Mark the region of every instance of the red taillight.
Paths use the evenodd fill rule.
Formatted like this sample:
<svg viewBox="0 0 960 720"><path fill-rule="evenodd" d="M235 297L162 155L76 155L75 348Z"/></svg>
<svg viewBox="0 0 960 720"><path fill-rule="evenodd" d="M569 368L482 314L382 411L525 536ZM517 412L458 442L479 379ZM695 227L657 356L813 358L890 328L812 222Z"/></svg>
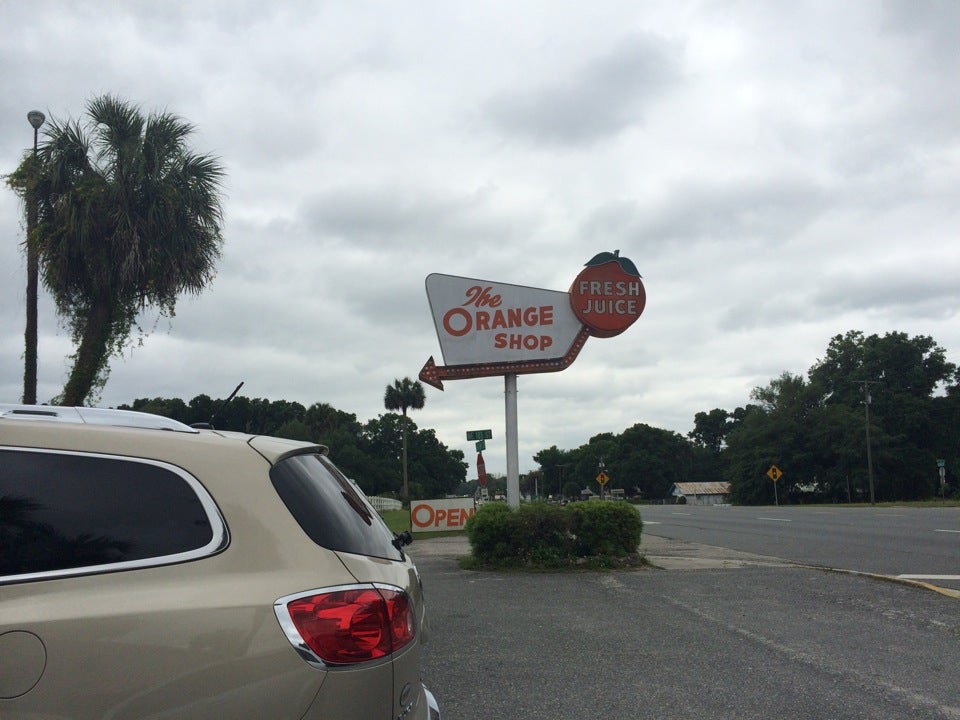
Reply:
<svg viewBox="0 0 960 720"><path fill-rule="evenodd" d="M332 664L351 664L380 658L399 650L415 637L415 622L407 595L400 590L367 587L331 591L294 599L287 603L287 611L298 633L309 648L324 662Z"/></svg>

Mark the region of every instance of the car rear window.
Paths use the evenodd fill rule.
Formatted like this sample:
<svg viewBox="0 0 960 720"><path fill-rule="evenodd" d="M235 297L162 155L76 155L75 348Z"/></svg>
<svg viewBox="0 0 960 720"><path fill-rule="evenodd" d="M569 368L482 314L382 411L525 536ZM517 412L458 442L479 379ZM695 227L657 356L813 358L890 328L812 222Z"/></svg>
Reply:
<svg viewBox="0 0 960 720"><path fill-rule="evenodd" d="M0 449L0 577L12 576L104 571L181 561L215 552L224 543L226 533L215 505L197 481L176 468L155 461L63 452Z"/></svg>
<svg viewBox="0 0 960 720"><path fill-rule="evenodd" d="M393 534L354 483L348 479L326 458L319 454L311 453L287 458L273 467L270 474L273 485L288 509L304 531L315 543L328 549L362 555L398 560L403 559L403 555L394 544Z"/></svg>

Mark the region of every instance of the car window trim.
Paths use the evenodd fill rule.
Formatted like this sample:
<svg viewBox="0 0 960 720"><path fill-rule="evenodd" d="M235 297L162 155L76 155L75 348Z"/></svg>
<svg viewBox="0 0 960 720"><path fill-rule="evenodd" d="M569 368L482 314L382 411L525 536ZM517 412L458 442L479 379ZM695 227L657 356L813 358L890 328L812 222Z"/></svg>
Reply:
<svg viewBox="0 0 960 720"><path fill-rule="evenodd" d="M38 454L78 456L151 465L175 474L187 483L197 496L209 521L212 533L211 540L203 546L189 551L128 561L13 575L0 576L0 585L29 582L87 575L102 574L164 566L188 562L211 556L223 551L229 544L229 531L220 509L204 485L195 477L182 468L168 462L148 458L83 451L0 445L0 450Z"/></svg>

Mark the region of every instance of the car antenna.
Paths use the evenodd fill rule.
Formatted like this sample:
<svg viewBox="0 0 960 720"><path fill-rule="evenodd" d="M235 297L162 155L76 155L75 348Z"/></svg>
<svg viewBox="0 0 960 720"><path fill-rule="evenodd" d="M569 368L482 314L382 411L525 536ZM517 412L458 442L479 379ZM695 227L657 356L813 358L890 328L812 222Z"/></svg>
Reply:
<svg viewBox="0 0 960 720"><path fill-rule="evenodd" d="M220 414L226 406L237 394L245 382L241 381L230 395L218 407L211 416L208 423L194 423L190 426L197 429L214 429L214 421L219 413Z"/></svg>

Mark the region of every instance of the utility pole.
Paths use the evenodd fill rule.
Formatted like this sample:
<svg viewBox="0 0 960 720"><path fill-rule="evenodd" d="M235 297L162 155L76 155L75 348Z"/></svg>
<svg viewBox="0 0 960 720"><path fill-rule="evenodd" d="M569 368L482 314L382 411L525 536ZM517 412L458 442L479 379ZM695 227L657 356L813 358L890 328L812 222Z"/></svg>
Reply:
<svg viewBox="0 0 960 720"><path fill-rule="evenodd" d="M875 505L874 479L873 475L872 454L870 436L870 418L869 409L871 402L871 397L869 389L869 384L879 384L878 381L863 380L854 382L863 385L865 414L865 427L866 447L870 501L870 505Z"/></svg>
<svg viewBox="0 0 960 720"><path fill-rule="evenodd" d="M570 466L570 463L561 464L550 466L553 468L558 469L559 473L558 482L558 491L557 496L559 500L563 498L563 483L562 481L564 468Z"/></svg>

